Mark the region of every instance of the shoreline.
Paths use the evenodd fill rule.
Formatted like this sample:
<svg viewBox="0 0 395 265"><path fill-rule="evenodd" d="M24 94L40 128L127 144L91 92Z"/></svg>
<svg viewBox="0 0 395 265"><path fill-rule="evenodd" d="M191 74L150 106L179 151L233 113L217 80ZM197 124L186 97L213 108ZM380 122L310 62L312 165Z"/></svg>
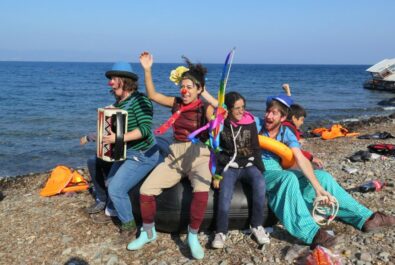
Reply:
<svg viewBox="0 0 395 265"><path fill-rule="evenodd" d="M389 122L392 120L395 120L395 112L389 115L377 116L373 116L365 119L340 122L336 122L342 125L351 131L356 131L362 129L366 126L371 126L382 123ZM34 172L30 172L25 174L9 176L0 176L0 187L4 183L21 178L23 178L45 173L47 174L53 169L46 171ZM322 122L314 122L305 126L304 127L306 133L315 128L322 127L329 128L331 124L336 124L328 121L324 121ZM77 170L82 170L86 169L86 165L83 165L73 168Z"/></svg>
<svg viewBox="0 0 395 265"><path fill-rule="evenodd" d="M158 264L165 265L174 264L284 264L289 263L297 256L304 258L309 248L288 234L280 224L275 225L271 234L271 244L259 247L247 231L234 230L229 232L226 248L222 250L214 250L210 246L214 234L201 232L199 237L205 250L206 256L202 261L193 261L186 244L186 235L158 233L158 239L141 250L133 252L126 250L126 246L116 244L119 229L113 224L95 224L83 210L94 201L89 192L64 194L46 198L40 197L39 192L45 184L50 171L11 177L0 178L0 189L5 197L0 203L0 234L2 239L0 245L0 260L6 264L67 264L74 260L80 262L75 264ZM386 181L388 185L381 192L361 193L354 190L351 195L372 210L395 215L395 193L394 187L395 157L385 158L353 163L347 158L357 151L366 149L369 144L382 142L395 144L395 139L378 140L374 139L358 139L354 137L342 137L325 141L319 138L306 138L303 148L310 151L325 162L324 169L331 173L345 189L352 190L369 179L380 179ZM332 230L340 238L335 250L342 258L345 264L395 264L395 233L394 228L367 234L339 221L333 221L326 229ZM371 118L362 122L352 123L345 125L350 131L356 131L362 134L368 134L385 131L395 135L395 114L381 118ZM346 172L345 168L354 168L358 172L350 174ZM87 168L77 168L86 178Z"/></svg>

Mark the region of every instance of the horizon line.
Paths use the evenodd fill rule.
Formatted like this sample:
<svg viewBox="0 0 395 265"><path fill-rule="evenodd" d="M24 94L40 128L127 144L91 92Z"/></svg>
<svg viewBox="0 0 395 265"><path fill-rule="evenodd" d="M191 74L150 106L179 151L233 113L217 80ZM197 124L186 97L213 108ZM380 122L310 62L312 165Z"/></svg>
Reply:
<svg viewBox="0 0 395 265"><path fill-rule="evenodd" d="M318 65L323 65L334 66L338 65L347 66L368 66L373 64L369 64L341 63L233 63L233 65ZM65 61L43 60L1 60L0 58L0 63L10 63L14 62L25 63L113 63L116 61ZM179 62L157 62L154 64L179 64ZM204 65L221 65L224 63L204 63ZM139 62L127 62L130 63L135 64L139 64Z"/></svg>

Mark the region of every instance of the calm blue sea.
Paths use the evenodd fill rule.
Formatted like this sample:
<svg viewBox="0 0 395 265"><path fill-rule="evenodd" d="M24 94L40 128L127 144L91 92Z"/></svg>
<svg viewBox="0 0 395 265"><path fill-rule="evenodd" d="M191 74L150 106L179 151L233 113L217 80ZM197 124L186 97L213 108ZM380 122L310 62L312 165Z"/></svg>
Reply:
<svg viewBox="0 0 395 265"><path fill-rule="evenodd" d="M1 115L0 126L0 176L12 176L49 170L58 164L64 164L73 167L85 166L87 158L95 154L95 143L79 146L79 138L87 133L96 131L96 109L113 103L104 73L111 67L111 63L74 63L32 62L0 62L0 111ZM370 76L365 71L367 65L237 65L232 66L227 91L238 91L246 97L248 110L257 115L263 114L266 96L282 92L281 84L285 82L290 83L294 99L305 106L308 112L307 123L322 121L330 122L392 113L395 108L379 106L378 102L392 98L394 94L364 90L361 84ZM171 95L177 95L178 89L168 80L169 72L180 64L155 64L153 69L156 86L159 91ZM222 69L221 64L210 64L207 84L210 92L216 94ZM155 104L155 127L169 117L170 111ZM133 64L134 69L142 78L142 68L137 64ZM144 91L143 77L139 88Z"/></svg>

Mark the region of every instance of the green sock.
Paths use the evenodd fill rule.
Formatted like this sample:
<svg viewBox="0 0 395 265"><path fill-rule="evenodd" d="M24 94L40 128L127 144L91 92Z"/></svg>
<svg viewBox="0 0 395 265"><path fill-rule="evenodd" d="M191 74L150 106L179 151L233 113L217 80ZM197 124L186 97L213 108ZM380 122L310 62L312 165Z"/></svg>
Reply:
<svg viewBox="0 0 395 265"><path fill-rule="evenodd" d="M123 230L132 230L136 229L136 224L134 220L131 221L126 223L123 223L121 226L122 231Z"/></svg>

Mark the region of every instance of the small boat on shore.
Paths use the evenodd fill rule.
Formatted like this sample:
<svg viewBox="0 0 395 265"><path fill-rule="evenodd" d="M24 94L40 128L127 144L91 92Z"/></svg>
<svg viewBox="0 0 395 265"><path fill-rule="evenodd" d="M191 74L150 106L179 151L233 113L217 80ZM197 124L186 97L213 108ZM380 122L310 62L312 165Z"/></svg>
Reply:
<svg viewBox="0 0 395 265"><path fill-rule="evenodd" d="M371 73L372 79L368 80L364 82L363 87L367 89L376 90L395 92L395 58L391 59L385 59L365 70Z"/></svg>

